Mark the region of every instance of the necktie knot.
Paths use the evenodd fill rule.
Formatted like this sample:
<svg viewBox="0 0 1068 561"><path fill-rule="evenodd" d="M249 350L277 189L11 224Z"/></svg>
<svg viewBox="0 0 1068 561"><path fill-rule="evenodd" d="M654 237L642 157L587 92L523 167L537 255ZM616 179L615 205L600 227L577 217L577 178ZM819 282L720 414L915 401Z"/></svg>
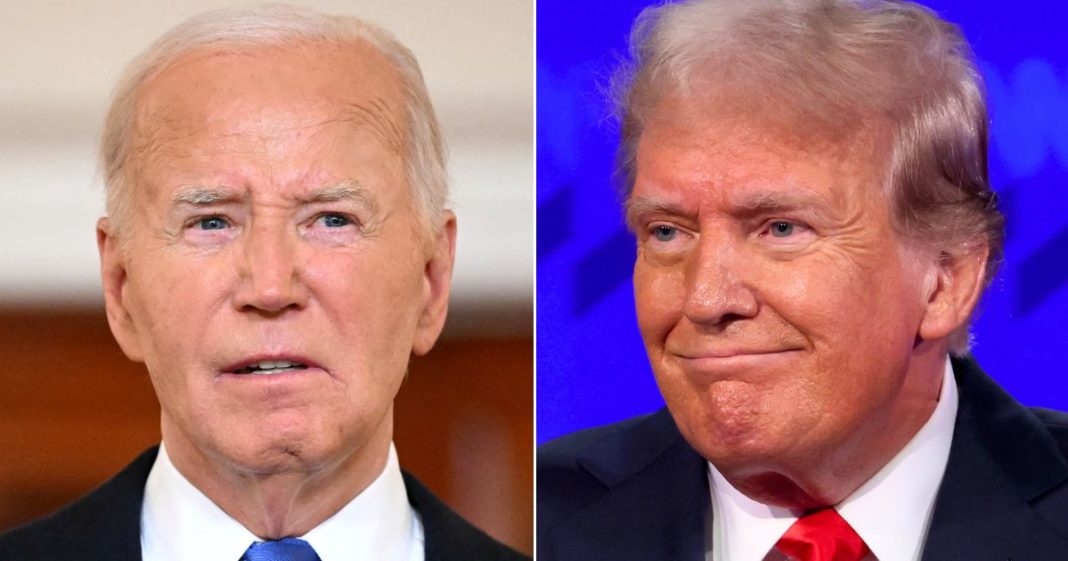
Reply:
<svg viewBox="0 0 1068 561"><path fill-rule="evenodd" d="M321 561L320 558L308 542L297 538L284 538L280 540L253 543L245 552L239 561Z"/></svg>
<svg viewBox="0 0 1068 561"><path fill-rule="evenodd" d="M781 552L798 561L859 561L869 554L870 550L863 540L848 523L832 508L825 508L805 514L794 523L779 540L776 546Z"/></svg>

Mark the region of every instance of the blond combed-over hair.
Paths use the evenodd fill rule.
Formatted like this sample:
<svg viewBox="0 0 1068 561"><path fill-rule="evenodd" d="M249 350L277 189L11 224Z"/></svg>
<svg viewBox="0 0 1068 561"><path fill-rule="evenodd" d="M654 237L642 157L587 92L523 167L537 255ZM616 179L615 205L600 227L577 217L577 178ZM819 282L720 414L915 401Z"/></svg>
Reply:
<svg viewBox="0 0 1068 561"><path fill-rule="evenodd" d="M671 96L723 104L725 113L765 120L804 135L845 142L853 134L879 127L887 132L886 190L894 211L895 226L906 238L946 259L967 258L980 248L988 248L984 282L989 284L1002 257L1005 222L989 182L987 165L988 125L984 86L969 46L958 27L939 18L934 12L913 2L887 0L690 0L647 8L638 18L631 33L631 61L624 63L613 79L614 102L622 127L617 157L617 173L625 196L633 189L638 144L645 124L654 117L659 102ZM950 352L958 355L968 352L971 340L968 321L949 337Z"/></svg>

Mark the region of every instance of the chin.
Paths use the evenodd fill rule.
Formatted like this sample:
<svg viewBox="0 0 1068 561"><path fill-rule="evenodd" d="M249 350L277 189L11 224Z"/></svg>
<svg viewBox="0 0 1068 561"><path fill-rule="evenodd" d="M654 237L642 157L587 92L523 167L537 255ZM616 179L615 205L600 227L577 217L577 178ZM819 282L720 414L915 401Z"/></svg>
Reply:
<svg viewBox="0 0 1068 561"><path fill-rule="evenodd" d="M767 461L781 456L787 447L780 439L775 437L775 431L761 415L750 412L740 415L738 411L707 410L703 408L697 411L673 413L677 424L684 437L698 453L721 469L754 465L766 465Z"/></svg>
<svg viewBox="0 0 1068 561"><path fill-rule="evenodd" d="M262 435L254 439L221 450L222 454L232 463L240 469L259 474L315 471L339 461L340 447L317 441L314 437L303 439L279 438Z"/></svg>
<svg viewBox="0 0 1068 561"><path fill-rule="evenodd" d="M269 422L250 423L237 430L228 430L222 435L216 434L214 448L223 459L239 469L256 473L275 473L312 471L340 461L344 453L343 442L338 438L342 432L336 427L325 427L308 419L292 419L285 423Z"/></svg>
<svg viewBox="0 0 1068 561"><path fill-rule="evenodd" d="M752 444L744 446L730 446L720 442L706 442L700 443L695 447L702 456L713 464L723 473L751 474L771 470L775 470L781 457L773 448L757 444Z"/></svg>
<svg viewBox="0 0 1068 561"><path fill-rule="evenodd" d="M721 432L713 430L703 430L691 431L683 429L683 434L686 439L703 457L717 465L734 465L757 462L765 458L774 457L774 449L770 447L756 435L743 435L732 434L725 436Z"/></svg>

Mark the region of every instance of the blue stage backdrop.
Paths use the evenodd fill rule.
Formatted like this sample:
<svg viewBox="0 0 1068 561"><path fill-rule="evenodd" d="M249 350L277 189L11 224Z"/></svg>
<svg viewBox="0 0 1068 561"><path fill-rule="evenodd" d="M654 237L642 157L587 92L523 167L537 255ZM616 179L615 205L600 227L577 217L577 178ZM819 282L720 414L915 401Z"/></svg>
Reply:
<svg viewBox="0 0 1068 561"><path fill-rule="evenodd" d="M635 243L622 224L619 202L611 177L617 131L600 91L625 50L629 26L646 2L617 0L594 3L563 0L537 1L537 437L539 443L578 429L608 423L659 408L662 404L636 327L631 282ZM970 0L930 0L924 3L961 27L975 49L988 85L992 118L991 174L1008 218L1006 260L1000 274L982 302L974 351L984 368L1022 403L1068 410L1068 329L1065 324L1068 301L1068 50L1063 27L1068 18L1068 4L1059 1L980 4Z"/></svg>

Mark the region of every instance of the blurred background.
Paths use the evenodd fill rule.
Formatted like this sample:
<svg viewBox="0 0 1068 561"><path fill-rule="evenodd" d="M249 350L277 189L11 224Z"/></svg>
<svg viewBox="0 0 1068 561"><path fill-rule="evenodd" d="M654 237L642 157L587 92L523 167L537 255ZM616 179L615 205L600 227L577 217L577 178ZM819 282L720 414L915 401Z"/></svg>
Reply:
<svg viewBox="0 0 1068 561"><path fill-rule="evenodd" d="M144 368L127 361L110 336L102 308L94 233L95 220L103 213L103 193L95 165L96 143L111 88L125 63L163 32L190 15L213 8L256 4L215 0L160 2L97 0L66 2L0 0L0 260L0 445L6 453L0 464L0 531L46 513L95 487L159 439L158 408ZM401 462L468 519L521 550L532 551L533 331L533 128L533 6L528 0L466 0L462 2L366 0L358 2L322 0L292 2L328 12L361 16L394 32L417 55L449 143L452 198L459 222L454 294L444 338L429 356L415 361L398 399L396 442Z"/></svg>
<svg viewBox="0 0 1068 561"><path fill-rule="evenodd" d="M659 409L662 405L636 325L631 279L636 244L623 225L616 188L611 181L617 131L601 90L626 51L629 28L648 0L581 3L560 0L537 1L537 439L539 443L581 428L604 424ZM1068 47L1062 27L1068 19L1068 3L1027 0L1008 3L979 3L968 0L922 0L925 4L961 27L974 48L988 84L992 120L991 177L1009 221L1005 263L980 305L974 352L984 369L1023 404L1068 409L1065 361L1068 332L1064 319L1068 308Z"/></svg>

